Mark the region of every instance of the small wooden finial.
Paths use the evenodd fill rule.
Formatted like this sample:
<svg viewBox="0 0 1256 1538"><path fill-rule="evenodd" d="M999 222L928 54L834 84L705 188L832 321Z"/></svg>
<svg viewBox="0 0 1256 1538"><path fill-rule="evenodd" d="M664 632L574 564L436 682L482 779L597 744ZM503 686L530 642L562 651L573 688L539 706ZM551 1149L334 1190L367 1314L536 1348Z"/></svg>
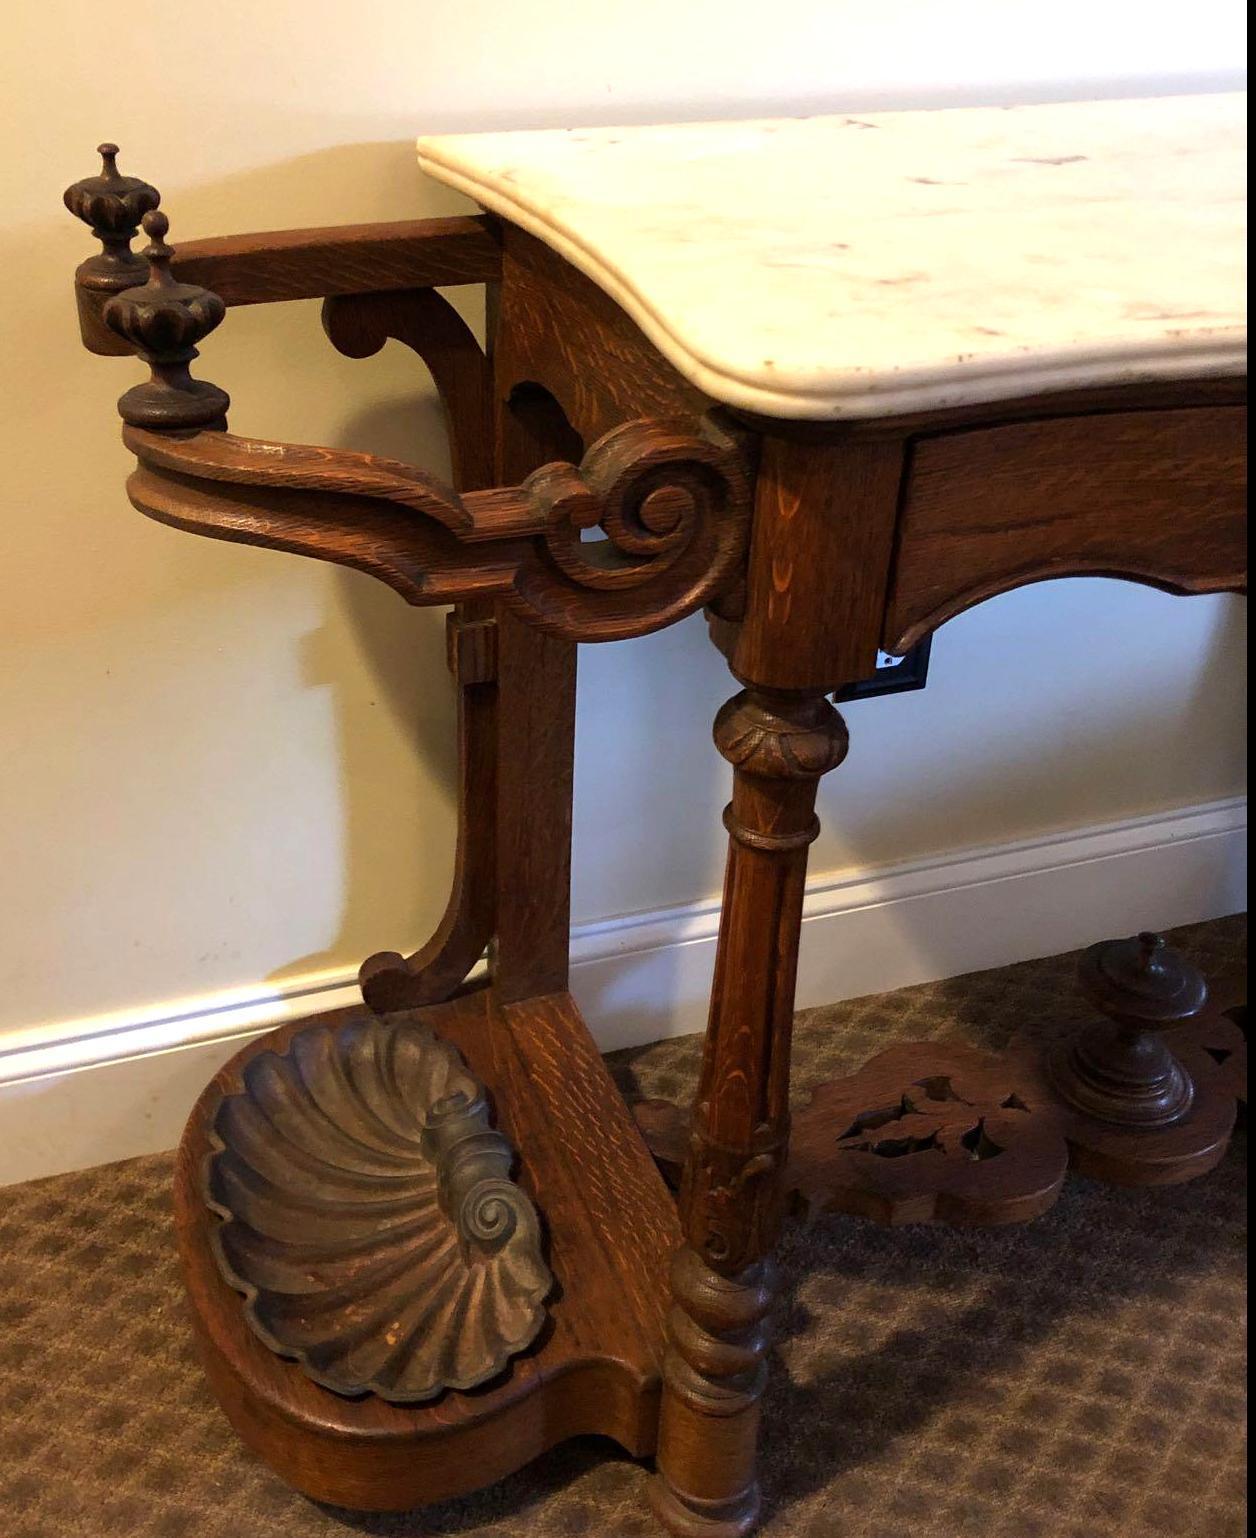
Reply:
<svg viewBox="0 0 1256 1538"><path fill-rule="evenodd" d="M1189 1113L1194 1097L1194 1083L1159 1031L1199 1016L1208 1000L1204 977L1169 948L1158 933L1145 931L1132 938L1104 942L1085 951L1078 970L1083 995L1107 1018L1086 1027L1057 1050L1050 1067L1055 1088L1071 1105L1098 1120L1119 1128L1142 1129L1169 1126Z"/></svg>
<svg viewBox="0 0 1256 1538"><path fill-rule="evenodd" d="M118 145L105 142L97 147L103 163L100 173L72 184L63 194L66 208L90 227L103 246L102 252L81 264L78 279L87 286L118 291L144 279L144 260L129 249L144 215L160 206L160 192L142 179L122 175L117 168Z"/></svg>
<svg viewBox="0 0 1256 1538"><path fill-rule="evenodd" d="M147 266L147 281L109 299L103 310L104 323L152 367L150 380L127 391L119 400L119 412L129 425L160 431L183 431L224 426L229 397L218 386L191 378L188 365L198 356L196 345L221 322L227 309L221 298L207 289L178 281L170 268L174 252L165 240L170 223L163 212L151 210L143 216L143 228L151 241L143 253Z"/></svg>

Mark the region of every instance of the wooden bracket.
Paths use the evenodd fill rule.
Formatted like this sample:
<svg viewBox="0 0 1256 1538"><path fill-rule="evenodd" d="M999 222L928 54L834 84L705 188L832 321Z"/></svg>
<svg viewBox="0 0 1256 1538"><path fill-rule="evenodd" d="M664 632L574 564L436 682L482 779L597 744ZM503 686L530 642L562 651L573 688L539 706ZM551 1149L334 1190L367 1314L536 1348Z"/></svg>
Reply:
<svg viewBox="0 0 1256 1538"><path fill-rule="evenodd" d="M487 214L441 218L287 230L209 238L184 244L172 265L176 280L213 291L227 307L303 299L494 282L501 276L502 256L496 222ZM88 350L101 355L122 355L134 349L104 321L103 309L110 297L146 281L144 259L130 249L144 214L158 207L162 196L150 183L118 172L116 144L101 144L102 172L73 184L63 195L68 210L90 227L103 246L101 252L82 263L74 275L82 341Z"/></svg>

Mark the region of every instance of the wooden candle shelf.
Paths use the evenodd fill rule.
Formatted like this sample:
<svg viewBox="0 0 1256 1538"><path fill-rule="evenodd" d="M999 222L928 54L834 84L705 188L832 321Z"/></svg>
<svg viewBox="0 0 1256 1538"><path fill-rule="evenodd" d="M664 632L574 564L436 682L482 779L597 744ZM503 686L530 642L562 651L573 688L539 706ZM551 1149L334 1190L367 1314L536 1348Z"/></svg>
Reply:
<svg viewBox="0 0 1256 1538"><path fill-rule="evenodd" d="M134 507L173 528L360 568L415 605L450 605L449 659L458 697L459 807L456 873L445 916L425 946L366 958L362 1009L289 1025L245 1047L208 1087L186 1128L177 1175L179 1240L194 1322L213 1389L241 1436L298 1490L346 1506L398 1510L490 1484L564 1437L596 1431L657 1462L650 1503L677 1538L741 1538L758 1524L756 1446L774 1297L772 1250L789 1207L904 1222L1009 1223L1046 1210L1070 1168L1121 1184L1152 1185L1200 1175L1221 1157L1246 1080L1238 994L1213 991L1147 934L1088 952L1081 983L1101 1018L1051 1054L1023 1042L996 1056L946 1042L894 1048L790 1112L790 1036L806 867L819 780L846 757L848 729L830 700L970 606L1033 580L1088 574L1129 578L1180 594L1246 590L1242 103L1216 97L423 140L422 165L487 210L470 217L283 232L169 246L158 190L119 171L115 146L65 200L103 244L75 273L80 330L89 351L141 358L151 375L120 398ZM739 687L715 719L715 747L732 768L726 879L708 1027L694 1106L625 1108L567 991L576 644L638 637L703 609ZM394 338L414 350L435 381L450 429L452 485L399 460L231 435L227 394L192 373L198 346L236 305L315 298L332 346L363 359ZM492 1184L522 1229L511 1287L498 1287L492 1233L462 1220L465 1197ZM404 1092L396 1054L433 1043L459 1094ZM397 1364L420 1301L433 1321L462 1310L439 1349ZM438 288L485 285L489 344L483 347ZM680 1188L675 1204L649 1149ZM487 980L466 983L487 950Z"/></svg>

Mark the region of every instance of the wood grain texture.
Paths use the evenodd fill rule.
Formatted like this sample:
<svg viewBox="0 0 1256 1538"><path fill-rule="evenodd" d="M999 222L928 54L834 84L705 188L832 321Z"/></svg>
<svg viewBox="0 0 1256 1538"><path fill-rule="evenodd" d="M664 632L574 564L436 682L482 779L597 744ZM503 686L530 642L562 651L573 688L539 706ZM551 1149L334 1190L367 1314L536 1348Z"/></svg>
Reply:
<svg viewBox="0 0 1256 1538"><path fill-rule="evenodd" d="M731 668L738 677L777 689L825 690L872 674L881 635L904 455L903 442L893 439L831 443L771 437L764 439L760 457L744 619L729 640Z"/></svg>
<svg viewBox="0 0 1256 1538"><path fill-rule="evenodd" d="M428 362L450 415L457 488L396 462L234 438L225 433L127 433L140 462L129 489L140 510L181 528L361 567L418 603L458 602L450 645L462 696L459 871L447 916L428 947L367 977L379 1008L456 988L479 941L493 929L492 986L427 1011L501 1097L499 1124L522 1150L521 1178L549 1222L559 1286L552 1331L497 1384L394 1421L395 1407L301 1398L280 1364L238 1337L238 1300L209 1286L186 1187L213 1087L189 1127L180 1197L182 1242L212 1381L243 1435L301 1489L351 1505L404 1506L489 1482L565 1435L601 1429L638 1454L660 1442L654 1509L682 1538L735 1538L758 1522L755 1453L773 1287L771 1251L787 1195L888 1220L1009 1221L1042 1209L1058 1189L1062 1149L1086 1172L1136 1184L1187 1178L1220 1157L1246 1042L1234 1019L1214 1013L1179 1029L1173 1048L1203 1091L1190 1116L1151 1133L1113 1126L1042 1091L1033 1057L964 1063L911 1048L820 1094L789 1135L789 1038L803 886L817 780L845 751L845 731L822 695L871 671L879 645L898 650L966 605L1023 581L1084 570L1134 576L1182 592L1242 584L1240 452L1245 381L1187 381L1086 390L870 423L813 425L730 418L694 392L598 288L525 233L474 218L239 238L182 248L174 275L218 291L228 304L321 296L332 341L359 357L398 337ZM719 714L716 744L735 768L724 908L700 1091L690 1122L655 1114L683 1171L682 1229L566 995L575 640L618 639L671 623L702 603L744 692ZM489 356L430 287L480 280L489 286ZM658 1378L666 1258L673 1251L663 1396Z"/></svg>
<svg viewBox="0 0 1256 1538"><path fill-rule="evenodd" d="M1027 582L1069 575L1121 576L1181 593L1241 589L1246 583L1246 410L1237 406L1105 414L1009 425L924 438L913 446L883 641L888 650L902 653L929 631L972 604Z"/></svg>
<svg viewBox="0 0 1256 1538"><path fill-rule="evenodd" d="M653 1507L669 1530L684 1537L730 1538L753 1530L761 1505L755 1469L760 1402L766 1379L767 1318L773 1295L771 1256L783 1214L789 1121L789 1062L797 956L808 846L819 831L813 809L818 779L844 758L848 740L843 720L824 698L750 688L730 701L716 717L715 746L734 767L733 799L725 814L729 845L712 999L679 1201L686 1245L675 1261L656 1481L650 1489Z"/></svg>
<svg viewBox="0 0 1256 1538"><path fill-rule="evenodd" d="M503 263L497 343L498 378L511 388L525 381L541 385L558 401L570 422L587 443L624 421L639 417L700 417L712 404L682 378L602 290L540 242L509 224L503 226Z"/></svg>
<svg viewBox="0 0 1256 1538"><path fill-rule="evenodd" d="M1015 1039L1002 1054L985 1053L961 1043L928 1041L901 1044L876 1055L854 1074L820 1085L806 1104L793 1108L784 1186L789 1209L806 1219L835 1212L893 1226L930 1221L955 1226L997 1226L1031 1220L1054 1206L1068 1170L1119 1186L1140 1187L1180 1183L1206 1174L1220 1160L1234 1128L1236 1103L1246 1099L1246 1037L1224 1011L1214 1008L1168 1034L1172 1052L1191 1077L1196 1098L1187 1117L1160 1129L1122 1127L1069 1105L1055 1090L1040 1040ZM666 1180L679 1181L691 1140L692 1111L673 1102L654 1100L635 1105L634 1116Z"/></svg>
<svg viewBox="0 0 1256 1538"><path fill-rule="evenodd" d="M936 1221L959 1226L1003 1224L1031 1220L1054 1205L1066 1176L1070 1154L1062 1132L1063 1113L1044 1082L1036 1052L988 1054L956 1042L919 1043L888 1049L850 1077L822 1085L794 1118L789 1183L791 1197L805 1215L839 1211L892 1225Z"/></svg>
<svg viewBox="0 0 1256 1538"><path fill-rule="evenodd" d="M522 485L459 494L414 466L366 454L242 438L220 431L181 436L128 427L123 438L141 463L127 487L134 506L159 521L212 537L281 549L364 569L419 605L498 595L527 622L567 639L608 640L647 633L695 611L739 575L749 521L749 471L739 440L713 419L697 422L626 422L591 445L578 467L556 464L536 469ZM597 525L605 537L589 543L581 536Z"/></svg>
<svg viewBox="0 0 1256 1538"><path fill-rule="evenodd" d="M389 292L335 296L325 299L321 313L324 330L337 350L348 357L365 358L378 353L388 339L396 339L413 350L430 371L442 404L449 439L453 485L457 491L484 490L494 485L491 390L492 380L490 363L470 328L448 301L434 290L418 288Z"/></svg>
<svg viewBox="0 0 1256 1538"><path fill-rule="evenodd" d="M497 623L491 601L482 599L457 605L447 619L447 651L457 693L457 824L453 881L446 908L430 938L410 956L388 950L372 954L361 965L359 979L365 1001L379 1013L413 1009L449 998L461 986L490 943L496 926L497 718Z"/></svg>
<svg viewBox="0 0 1256 1538"><path fill-rule="evenodd" d="M208 1149L207 1132L222 1096L238 1091L243 1066L261 1051L280 1050L308 1021L295 1022L250 1044L216 1076L192 1114L180 1151L175 1197L180 1250L201 1351L216 1395L241 1437L290 1483L314 1498L358 1509L403 1509L488 1485L568 1436L590 1432L610 1436L638 1457L653 1450L667 1256L680 1239L674 1209L572 1002L564 994L502 1012L484 990L414 1015L456 1046L488 1088L499 1128L520 1151L519 1180L537 1205L547 1234L548 1259L558 1281L549 1325L538 1343L514 1361L500 1380L471 1393L448 1392L429 1406L394 1406L374 1397L346 1400L312 1383L297 1367L271 1354L246 1327L240 1298L224 1284L209 1248L211 1218L199 1194L199 1172ZM354 1012L323 1017L332 1026Z"/></svg>
<svg viewBox="0 0 1256 1538"><path fill-rule="evenodd" d="M380 1012L416 1008L451 997L480 959L494 934L495 914L497 699L496 622L492 600L481 598L459 603L447 618L447 657L457 691L457 826L454 877L445 913L428 941L408 957L392 951L378 952L364 960L359 975L365 1001ZM494 476L491 362L468 326L443 296L428 288L330 297L323 302L322 320L328 339L345 356L364 358L376 354L391 337L412 348L430 371L444 410L449 439L453 485L458 492L491 488Z"/></svg>
<svg viewBox="0 0 1256 1538"><path fill-rule="evenodd" d="M496 281L501 269L501 250L495 222L489 216L471 216L286 230L211 238L183 243L174 264L177 278L215 290L228 306Z"/></svg>
<svg viewBox="0 0 1256 1538"><path fill-rule="evenodd" d="M210 289L229 307L334 296L495 282L501 271L501 253L496 226L487 215L263 232L183 242L172 265L176 279ZM110 295L146 277L138 257L130 267L116 269L110 284L96 267L85 263L76 275L76 297L84 346L98 355L120 355L132 350L103 324L102 310Z"/></svg>
<svg viewBox="0 0 1256 1538"><path fill-rule="evenodd" d="M570 931L570 873L577 650L572 642L532 630L510 613L502 611L498 623L498 680L499 700L497 794L498 889L496 903L496 939L490 962L495 989L505 1003L566 988Z"/></svg>

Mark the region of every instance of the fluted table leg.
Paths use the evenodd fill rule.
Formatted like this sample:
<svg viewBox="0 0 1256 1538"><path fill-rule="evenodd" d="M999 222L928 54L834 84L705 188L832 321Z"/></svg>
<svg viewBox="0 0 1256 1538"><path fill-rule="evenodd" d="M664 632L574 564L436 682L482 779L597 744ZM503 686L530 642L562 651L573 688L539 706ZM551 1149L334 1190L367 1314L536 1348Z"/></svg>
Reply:
<svg viewBox="0 0 1256 1538"><path fill-rule="evenodd" d="M788 1132L789 1059L796 965L808 847L819 829L814 806L818 778L843 760L848 742L843 721L823 695L749 689L732 699L716 718L715 743L735 769L733 799L724 816L730 842L712 1003L681 1200L686 1243L674 1263L657 1477L653 1489L654 1508L672 1533L717 1538L748 1533L758 1517L755 1453L774 1283L770 1254L780 1226Z"/></svg>

